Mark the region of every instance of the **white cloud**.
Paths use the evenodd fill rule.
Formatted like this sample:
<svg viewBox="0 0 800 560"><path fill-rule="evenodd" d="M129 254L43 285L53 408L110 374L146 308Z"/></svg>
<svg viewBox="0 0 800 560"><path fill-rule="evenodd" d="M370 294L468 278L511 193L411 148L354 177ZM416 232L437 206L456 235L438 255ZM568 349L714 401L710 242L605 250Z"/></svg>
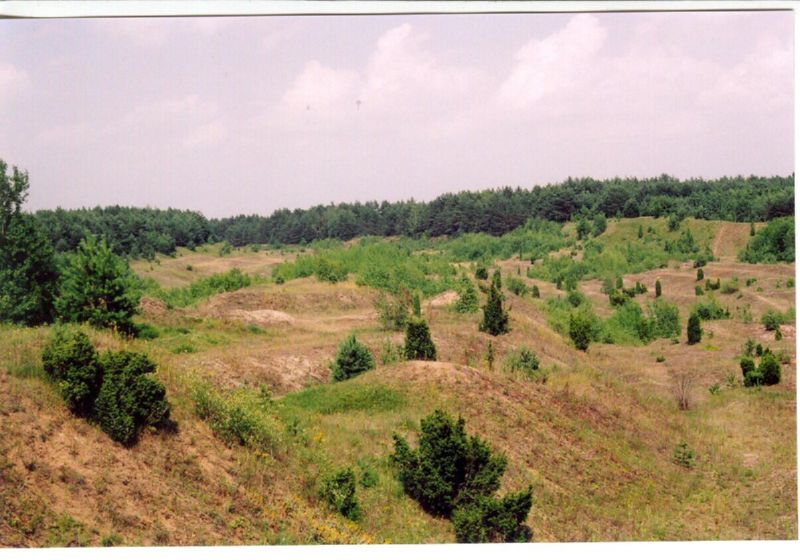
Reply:
<svg viewBox="0 0 800 560"><path fill-rule="evenodd" d="M306 64L302 72L295 80L292 86L284 95L282 101L289 108L293 110L326 110L346 102L355 103L359 77L357 73L346 69L334 69L323 65L315 59Z"/></svg>
<svg viewBox="0 0 800 560"><path fill-rule="evenodd" d="M510 75L500 87L498 94L499 100L516 108L523 108L536 102L549 95L562 95L580 87L594 59L606 40L607 32L600 24L596 17L586 14L581 14L571 18L564 28L543 39L533 39L519 49L515 56L515 65Z"/></svg>

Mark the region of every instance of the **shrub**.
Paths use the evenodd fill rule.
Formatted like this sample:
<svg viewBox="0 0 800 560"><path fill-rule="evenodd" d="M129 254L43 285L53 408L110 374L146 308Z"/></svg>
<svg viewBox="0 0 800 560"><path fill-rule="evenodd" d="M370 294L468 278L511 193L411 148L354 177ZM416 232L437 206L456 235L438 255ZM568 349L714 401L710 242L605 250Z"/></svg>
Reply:
<svg viewBox="0 0 800 560"><path fill-rule="evenodd" d="M689 446L686 442L682 442L676 446L673 452L673 462L685 468L693 468L696 462L694 451Z"/></svg>
<svg viewBox="0 0 800 560"><path fill-rule="evenodd" d="M570 314L569 323L569 335L575 346L580 350L586 351L593 337L593 322L590 316L585 312L578 312Z"/></svg>
<svg viewBox="0 0 800 560"><path fill-rule="evenodd" d="M532 491L527 491L508 494L501 499L490 497L482 497L473 504L459 508L453 513L453 522L457 542L462 543L520 543L530 541L533 534L531 529L525 523L529 511L532 506Z"/></svg>
<svg viewBox="0 0 800 560"><path fill-rule="evenodd" d="M687 327L687 340L690 345L700 342L702 335L702 329L701 325L700 318L696 312L693 312L690 316L688 320Z"/></svg>
<svg viewBox="0 0 800 560"><path fill-rule="evenodd" d="M781 377L781 368L780 363L776 356L771 352L764 353L764 355L758 368L763 385L772 385L780 383Z"/></svg>
<svg viewBox="0 0 800 560"><path fill-rule="evenodd" d="M49 378L56 383L59 392L70 410L78 415L87 416L91 415L95 400L102 384L103 374L98 355L87 335L80 331L57 327L43 350L42 359L44 369Z"/></svg>
<svg viewBox="0 0 800 560"><path fill-rule="evenodd" d="M546 382L546 375L543 376L539 369L540 365L539 359L536 353L526 347L523 347L517 350L508 353L504 361L504 369L509 372L521 372L531 379L542 382Z"/></svg>
<svg viewBox="0 0 800 560"><path fill-rule="evenodd" d="M662 355L658 355L656 358L656 362L658 363L662 363L665 362L665 357Z"/></svg>
<svg viewBox="0 0 800 560"><path fill-rule="evenodd" d="M662 291L662 286L660 280L661 279L657 279L655 285L655 297L657 298L661 297Z"/></svg>
<svg viewBox="0 0 800 560"><path fill-rule="evenodd" d="M531 291L533 299L534 298L540 298L540 291L538 286L537 285L533 285Z"/></svg>
<svg viewBox="0 0 800 560"><path fill-rule="evenodd" d="M723 283L720 290L722 294L726 294L727 295L735 293L739 290L739 283L737 277Z"/></svg>
<svg viewBox="0 0 800 560"><path fill-rule="evenodd" d="M779 329L781 324L785 322L783 314L777 311L773 310L768 310L762 317L762 323L767 331L773 331Z"/></svg>
<svg viewBox="0 0 800 560"><path fill-rule="evenodd" d="M750 277L746 279L746 286L749 287L756 283L757 283L757 278L751 277Z"/></svg>
<svg viewBox="0 0 800 560"><path fill-rule="evenodd" d="M648 333L651 338L669 338L679 336L681 331L679 308L675 305L663 300L658 300L648 304Z"/></svg>
<svg viewBox="0 0 800 560"><path fill-rule="evenodd" d="M628 301L630 300L630 296L624 292L617 289L613 289L609 294L609 302L612 306L616 307L624 305Z"/></svg>
<svg viewBox="0 0 800 560"><path fill-rule="evenodd" d="M348 273L346 266L342 262L331 260L320 256L316 263L315 276L321 281L332 283L336 283L347 279Z"/></svg>
<svg viewBox="0 0 800 560"><path fill-rule="evenodd" d="M138 306L140 296L135 278L126 261L113 253L105 240L97 241L96 237L90 236L81 241L77 251L69 260L67 265L63 270L59 296L54 304L61 319L72 322L87 322L96 327L117 329L131 335L134 330L132 318Z"/></svg>
<svg viewBox="0 0 800 560"><path fill-rule="evenodd" d="M710 293L708 297L705 301L698 302L694 307L693 311L703 320L714 320L727 318L731 315L727 310L722 308L714 297Z"/></svg>
<svg viewBox="0 0 800 560"><path fill-rule="evenodd" d="M427 322L421 318L411 318L408 322L406 327L405 350L405 357L409 360L422 360L435 361L437 358L437 352L434 344L431 338L430 331Z"/></svg>
<svg viewBox="0 0 800 560"><path fill-rule="evenodd" d="M353 521L357 521L361 518L362 512L356 494L356 475L350 467L337 472L325 480L322 491L322 495L329 505L336 511L345 517Z"/></svg>
<svg viewBox="0 0 800 560"><path fill-rule="evenodd" d="M134 334L136 338L147 340L152 340L158 338L160 334L159 330L154 326L150 324L146 323L134 324Z"/></svg>
<svg viewBox="0 0 800 560"><path fill-rule="evenodd" d="M387 365L398 362L404 359L404 350L402 345L397 345L388 340L386 340L383 345L380 358L383 365Z"/></svg>
<svg viewBox="0 0 800 560"><path fill-rule="evenodd" d="M455 304L455 310L459 313L471 313L476 312L479 308L479 300L477 291L468 277L462 276L458 287L459 298Z"/></svg>
<svg viewBox="0 0 800 560"><path fill-rule="evenodd" d="M351 334L339 348L334 361L331 367L334 381L343 381L356 376L375 367L375 363L372 355L367 347L357 341L355 334Z"/></svg>
<svg viewBox="0 0 800 560"><path fill-rule="evenodd" d="M487 302L483 309L484 313L483 319L479 326L480 331L496 336L509 332L509 320L508 313L502 308L502 297L497 286L493 282L490 288Z"/></svg>
<svg viewBox="0 0 800 560"><path fill-rule="evenodd" d="M756 371L755 362L748 356L740 358L740 366L743 377L743 382L746 387L753 386L761 384L760 373Z"/></svg>
<svg viewBox="0 0 800 560"><path fill-rule="evenodd" d="M696 296L700 296L704 295L704 291L701 285L695 285L695 294Z"/></svg>
<svg viewBox="0 0 800 560"><path fill-rule="evenodd" d="M528 292L528 287L523 281L518 278L514 277L509 277L506 282L507 282L507 288L513 293L518 296L525 296Z"/></svg>
<svg viewBox="0 0 800 560"><path fill-rule="evenodd" d="M696 277L696 281L702 281L704 278L704 273L702 268L697 268Z"/></svg>
<svg viewBox="0 0 800 560"><path fill-rule="evenodd" d="M794 231L795 225L793 216L788 216L771 220L765 228L758 231L754 237L750 239L745 250L739 254L739 261L751 263L793 262L795 250L794 243Z"/></svg>
<svg viewBox="0 0 800 560"><path fill-rule="evenodd" d="M755 342L752 338L748 338L744 345L743 352L743 356L753 356L755 351Z"/></svg>
<svg viewBox="0 0 800 560"><path fill-rule="evenodd" d="M420 296L418 292L414 292L412 299L412 310L415 317L421 317L421 301Z"/></svg>
<svg viewBox="0 0 800 560"><path fill-rule="evenodd" d="M475 275L476 279L484 280L488 280L488 272L487 268L484 264L480 264L476 266Z"/></svg>
<svg viewBox="0 0 800 560"><path fill-rule="evenodd" d="M721 392L721 388L719 384L720 383L715 383L710 386L709 387L709 391L711 395L717 395Z"/></svg>
<svg viewBox="0 0 800 560"><path fill-rule="evenodd" d="M668 219L668 231L677 231L680 227L682 219L679 215L675 214L671 214Z"/></svg>
<svg viewBox="0 0 800 560"><path fill-rule="evenodd" d="M103 383L95 403L95 417L101 428L115 440L125 445L130 445L135 442L141 429L145 426L156 426L169 419L170 407L166 399L166 390L160 382L147 376L155 371L156 365L144 354L126 351L104 353L100 361L104 372Z"/></svg>
<svg viewBox="0 0 800 560"><path fill-rule="evenodd" d="M403 295L397 296L388 296L384 293L381 293L376 301L375 306L378 314L379 320L383 328L389 330L401 330L406 327L409 316L409 305L407 299Z"/></svg>
<svg viewBox="0 0 800 560"><path fill-rule="evenodd" d="M433 515L451 518L456 526L457 538L464 542L486 542L492 540L522 540L531 537L530 529L523 525L532 504L532 489L518 494L510 494L499 500L493 497L500 485L500 480L507 466L506 456L493 454L487 444L480 437L466 435L464 418L454 420L440 409L435 412L421 421L421 432L418 449L411 449L404 438L394 434L395 451L391 458L398 469L398 477L406 493L420 504L424 510Z"/></svg>

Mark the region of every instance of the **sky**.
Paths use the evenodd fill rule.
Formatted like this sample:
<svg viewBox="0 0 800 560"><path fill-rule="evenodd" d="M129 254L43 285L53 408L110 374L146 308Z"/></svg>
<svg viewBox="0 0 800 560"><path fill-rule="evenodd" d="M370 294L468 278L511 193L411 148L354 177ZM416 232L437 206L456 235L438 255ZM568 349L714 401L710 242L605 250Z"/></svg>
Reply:
<svg viewBox="0 0 800 560"><path fill-rule="evenodd" d="M745 175L787 175L794 171L793 13L789 12L687 12L671 13L545 14L76 19L0 21L0 158L29 172L28 210L123 205L199 210L209 217L270 213L276 209L368 200L430 200L442 193L510 186L532 187L575 177L608 178L668 174L682 178Z"/></svg>

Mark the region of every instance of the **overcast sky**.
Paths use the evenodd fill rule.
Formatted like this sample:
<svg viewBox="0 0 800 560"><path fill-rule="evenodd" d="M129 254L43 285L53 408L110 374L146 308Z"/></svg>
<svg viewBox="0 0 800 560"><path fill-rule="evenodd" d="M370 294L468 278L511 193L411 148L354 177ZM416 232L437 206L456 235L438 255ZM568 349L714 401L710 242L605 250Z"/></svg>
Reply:
<svg viewBox="0 0 800 560"><path fill-rule="evenodd" d="M528 187L573 177L651 176L666 173L682 177L791 174L793 167L793 15L789 12L286 17L0 21L0 158L31 173L30 209L118 204L195 209L214 217L344 201L430 199L441 193L511 185Z"/></svg>

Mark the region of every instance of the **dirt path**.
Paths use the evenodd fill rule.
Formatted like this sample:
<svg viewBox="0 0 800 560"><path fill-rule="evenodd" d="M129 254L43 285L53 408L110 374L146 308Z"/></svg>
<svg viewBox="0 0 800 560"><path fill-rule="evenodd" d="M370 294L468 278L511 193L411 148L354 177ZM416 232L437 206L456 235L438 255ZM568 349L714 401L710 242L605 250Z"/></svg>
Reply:
<svg viewBox="0 0 800 560"><path fill-rule="evenodd" d="M715 257L720 260L729 262L735 260L739 250L743 249L747 242L749 234L749 225L744 223L723 223L720 228L714 240L712 247L712 251Z"/></svg>

